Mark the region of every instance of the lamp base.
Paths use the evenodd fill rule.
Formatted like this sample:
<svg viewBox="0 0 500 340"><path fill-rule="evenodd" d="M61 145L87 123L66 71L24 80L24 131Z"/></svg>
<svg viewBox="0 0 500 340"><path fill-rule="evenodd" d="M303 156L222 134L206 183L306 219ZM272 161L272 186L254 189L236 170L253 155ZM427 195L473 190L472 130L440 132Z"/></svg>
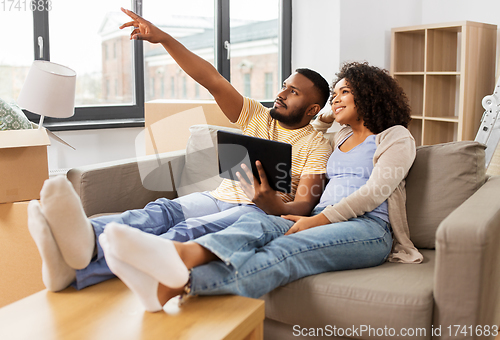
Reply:
<svg viewBox="0 0 500 340"><path fill-rule="evenodd" d="M38 129L41 129L42 128L43 120L44 122L44 117L42 114L39 121L39 124Z"/></svg>

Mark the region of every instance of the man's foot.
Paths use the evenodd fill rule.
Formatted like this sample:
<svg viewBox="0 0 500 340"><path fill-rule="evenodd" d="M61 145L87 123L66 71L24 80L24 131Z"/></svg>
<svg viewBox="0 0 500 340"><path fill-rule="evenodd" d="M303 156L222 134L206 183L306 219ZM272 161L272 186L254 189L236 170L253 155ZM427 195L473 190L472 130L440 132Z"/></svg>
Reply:
<svg viewBox="0 0 500 340"><path fill-rule="evenodd" d="M105 226L104 232L108 245L108 252L113 254L115 258L132 266L140 270L169 288L182 288L187 284L189 277L188 269L180 257L172 241L162 238L158 236L146 233L130 227L116 223L111 223Z"/></svg>
<svg viewBox="0 0 500 340"><path fill-rule="evenodd" d="M40 209L40 205L38 201L34 200L28 204L28 226L30 233L36 244L42 259L42 276L43 282L47 289L51 291L59 291L69 286L75 279L75 269L71 268L64 260L50 229Z"/></svg>
<svg viewBox="0 0 500 340"><path fill-rule="evenodd" d="M86 216L78 196L70 182L63 176L58 176L54 178L46 180L41 191L41 210L46 220L50 227L52 234L65 261L71 268L80 269L87 267L91 260L94 253L95 245L95 236L93 228Z"/></svg>

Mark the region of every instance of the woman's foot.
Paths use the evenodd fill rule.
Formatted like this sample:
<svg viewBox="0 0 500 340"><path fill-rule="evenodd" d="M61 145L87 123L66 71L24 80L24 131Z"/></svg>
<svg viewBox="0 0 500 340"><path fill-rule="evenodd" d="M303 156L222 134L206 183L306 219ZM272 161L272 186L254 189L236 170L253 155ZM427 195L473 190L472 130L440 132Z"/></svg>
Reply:
<svg viewBox="0 0 500 340"><path fill-rule="evenodd" d="M128 226L112 222L104 227L104 233L107 237L110 251L116 258L146 273L164 285L171 288L178 288L182 287L188 282L189 276L188 269L180 257L177 251L173 241L161 238L155 235L146 233Z"/></svg>
<svg viewBox="0 0 500 340"><path fill-rule="evenodd" d="M123 281L127 286L131 290L136 294L147 311L152 312L156 312L162 310L164 305L168 300L164 301L164 296L162 293L162 299L158 297L159 282L150 276L138 269L116 258L111 250L107 239L107 235L103 233L99 236L99 241L105 255L106 261L111 271Z"/></svg>
<svg viewBox="0 0 500 340"><path fill-rule="evenodd" d="M188 270L178 255L173 242L154 235L148 234L124 225L109 223L99 238L107 262L112 272L120 278L139 298L147 311L154 312L162 310L165 303L173 297L182 294L189 277Z"/></svg>
<svg viewBox="0 0 500 340"><path fill-rule="evenodd" d="M30 233L36 244L42 259L42 280L47 289L51 291L59 291L69 286L76 279L76 271L66 263L54 238L50 228L45 219L41 211L39 202L33 199L28 206L28 226Z"/></svg>

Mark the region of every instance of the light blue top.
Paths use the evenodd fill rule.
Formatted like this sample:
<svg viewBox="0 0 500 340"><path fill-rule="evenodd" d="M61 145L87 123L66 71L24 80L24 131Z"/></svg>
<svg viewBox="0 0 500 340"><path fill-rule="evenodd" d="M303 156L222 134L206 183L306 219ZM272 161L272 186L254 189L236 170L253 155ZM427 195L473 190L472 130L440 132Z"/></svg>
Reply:
<svg viewBox="0 0 500 340"><path fill-rule="evenodd" d="M375 141L376 135L371 135L366 138L365 141L347 152L342 152L339 147L351 134L336 146L327 163L327 176L329 180L328 184L319 202L318 207L324 207L338 203L341 199L348 196L357 190L366 183L373 170L373 158L377 147ZM370 212L365 214L375 216L380 218L386 222L389 222L388 209L387 200Z"/></svg>

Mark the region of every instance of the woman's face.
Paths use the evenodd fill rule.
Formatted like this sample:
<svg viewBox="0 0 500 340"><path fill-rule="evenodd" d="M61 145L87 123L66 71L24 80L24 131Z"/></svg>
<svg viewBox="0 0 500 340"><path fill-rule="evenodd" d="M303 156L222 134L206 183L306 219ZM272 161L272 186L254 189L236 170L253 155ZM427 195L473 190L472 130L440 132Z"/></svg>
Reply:
<svg viewBox="0 0 500 340"><path fill-rule="evenodd" d="M354 102L354 97L351 89L348 83L345 78L342 79L336 84L332 94L331 107L335 117L335 119L338 123L343 124L351 125L359 123L357 109Z"/></svg>

